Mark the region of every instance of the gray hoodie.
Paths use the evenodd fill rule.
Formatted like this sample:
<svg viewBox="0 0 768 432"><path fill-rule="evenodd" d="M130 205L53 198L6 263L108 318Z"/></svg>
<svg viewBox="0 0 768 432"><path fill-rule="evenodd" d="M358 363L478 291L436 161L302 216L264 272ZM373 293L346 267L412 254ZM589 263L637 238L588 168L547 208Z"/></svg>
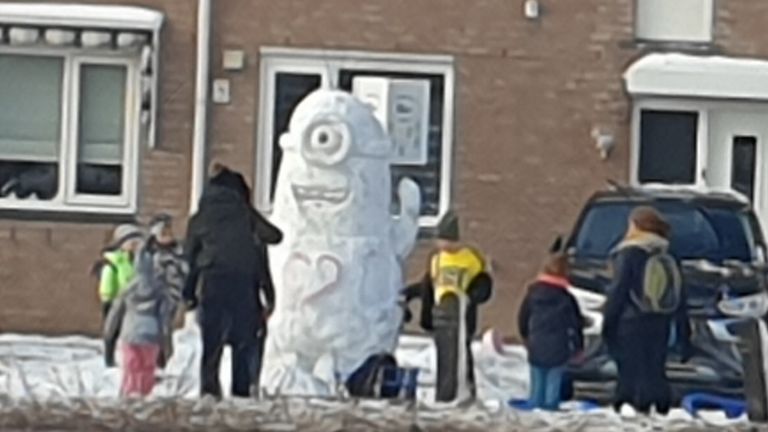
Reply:
<svg viewBox="0 0 768 432"><path fill-rule="evenodd" d="M123 343L132 344L155 344L162 345L167 335L171 330L171 323L173 316L168 315L172 308L173 299L169 290L164 287L161 280L155 275L152 255L143 250L136 259L136 276L125 291L117 298L106 320L104 331L104 335L107 347L114 347L117 338Z"/></svg>

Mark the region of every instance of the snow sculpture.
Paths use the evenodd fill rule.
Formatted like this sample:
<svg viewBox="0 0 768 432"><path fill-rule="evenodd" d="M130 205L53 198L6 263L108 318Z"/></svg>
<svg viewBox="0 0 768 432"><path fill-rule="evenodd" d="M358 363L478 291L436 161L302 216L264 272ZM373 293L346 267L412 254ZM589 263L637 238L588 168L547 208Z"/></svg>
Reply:
<svg viewBox="0 0 768 432"><path fill-rule="evenodd" d="M393 155L392 143L369 107L348 93L332 90L318 90L303 100L293 113L288 131L280 140L283 155L277 182L272 219L284 232L284 242L270 249L271 269L276 289L276 308L270 319L262 379L263 387L270 393L309 395L329 395L335 393L337 383L344 380L371 355L395 350L403 313L398 304L399 291L404 284L402 264L415 243L421 197L418 186L408 178L397 185L401 211L397 217L392 216L390 162Z"/></svg>

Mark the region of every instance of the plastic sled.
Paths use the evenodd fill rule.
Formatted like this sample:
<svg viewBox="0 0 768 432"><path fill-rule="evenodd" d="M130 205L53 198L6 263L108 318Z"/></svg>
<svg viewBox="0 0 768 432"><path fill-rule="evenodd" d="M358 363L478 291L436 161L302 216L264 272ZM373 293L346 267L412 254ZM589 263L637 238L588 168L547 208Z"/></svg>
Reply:
<svg viewBox="0 0 768 432"><path fill-rule="evenodd" d="M415 400L418 383L418 379L419 369L415 368L389 367L383 371L383 379L381 393L382 398L395 398L407 400Z"/></svg>
<svg viewBox="0 0 768 432"><path fill-rule="evenodd" d="M600 408L599 404L589 401L571 401L566 403L576 411L586 412L594 410ZM508 405L513 408L518 410L527 411L531 411L537 408L528 400L520 400L515 399L508 401Z"/></svg>
<svg viewBox="0 0 768 432"><path fill-rule="evenodd" d="M513 399L513 400L508 401L508 405L513 408L519 410L527 411L531 411L536 408L531 404L529 400L525 399L526 400L517 400Z"/></svg>
<svg viewBox="0 0 768 432"><path fill-rule="evenodd" d="M746 401L740 399L728 398L706 393L693 393L684 397L682 401L683 408L692 416L696 417L699 410L722 410L728 419L733 419L741 416L747 411L747 405Z"/></svg>

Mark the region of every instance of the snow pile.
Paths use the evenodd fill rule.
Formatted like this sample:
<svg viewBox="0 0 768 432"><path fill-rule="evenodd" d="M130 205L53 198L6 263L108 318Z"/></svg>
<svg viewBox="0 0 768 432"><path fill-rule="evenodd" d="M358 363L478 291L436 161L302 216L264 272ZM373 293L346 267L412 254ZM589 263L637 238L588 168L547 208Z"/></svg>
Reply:
<svg viewBox="0 0 768 432"><path fill-rule="evenodd" d="M489 340L474 343L478 389L481 402L471 406L459 407L430 403L435 376L434 365L435 352L429 339L416 336L402 336L396 355L403 365L421 368L419 403L299 398L269 396L257 401L227 399L220 403L197 397L200 344L198 327L189 318L187 325L175 334L176 352L152 398L145 401L118 400L119 370L104 368L102 346L99 340L77 337L55 338L9 335L0 336L0 430L43 428L55 430L240 430L333 431L394 430L455 431L540 431L557 430L582 431L721 430L723 426L735 431L753 428L743 419L728 422L721 413L706 413L703 419L694 419L679 409L666 418L618 415L605 408L583 413L576 404L568 404L563 413L518 412L507 407L504 401L526 396L528 373L524 350L519 347L497 347ZM222 372L222 386L228 387L229 371ZM227 357L221 363L230 364Z"/></svg>

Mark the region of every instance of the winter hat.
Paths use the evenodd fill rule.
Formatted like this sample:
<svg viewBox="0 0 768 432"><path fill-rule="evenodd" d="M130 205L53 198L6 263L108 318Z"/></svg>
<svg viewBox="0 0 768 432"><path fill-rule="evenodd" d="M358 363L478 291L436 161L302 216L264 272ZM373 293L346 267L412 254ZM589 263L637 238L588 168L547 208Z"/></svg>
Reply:
<svg viewBox="0 0 768 432"><path fill-rule="evenodd" d="M149 235L156 237L160 235L164 229L172 223L172 218L169 214L165 213L159 213L152 218L149 223Z"/></svg>
<svg viewBox="0 0 768 432"><path fill-rule="evenodd" d="M118 248L130 240L142 238L143 234L141 230L137 225L131 224L125 224L117 226L113 233L113 247Z"/></svg>
<svg viewBox="0 0 768 432"><path fill-rule="evenodd" d="M437 228L437 236L439 239L453 241L458 241L460 237L459 218L453 211L448 211L440 221Z"/></svg>
<svg viewBox="0 0 768 432"><path fill-rule="evenodd" d="M632 211L630 215L630 220L638 230L655 234L668 239L670 232L670 226L659 212L655 208L648 206L639 206Z"/></svg>
<svg viewBox="0 0 768 432"><path fill-rule="evenodd" d="M247 201L250 202L250 190L243 176L239 173L218 162L214 162L211 167L210 172L210 184L213 185L228 188L237 192Z"/></svg>

